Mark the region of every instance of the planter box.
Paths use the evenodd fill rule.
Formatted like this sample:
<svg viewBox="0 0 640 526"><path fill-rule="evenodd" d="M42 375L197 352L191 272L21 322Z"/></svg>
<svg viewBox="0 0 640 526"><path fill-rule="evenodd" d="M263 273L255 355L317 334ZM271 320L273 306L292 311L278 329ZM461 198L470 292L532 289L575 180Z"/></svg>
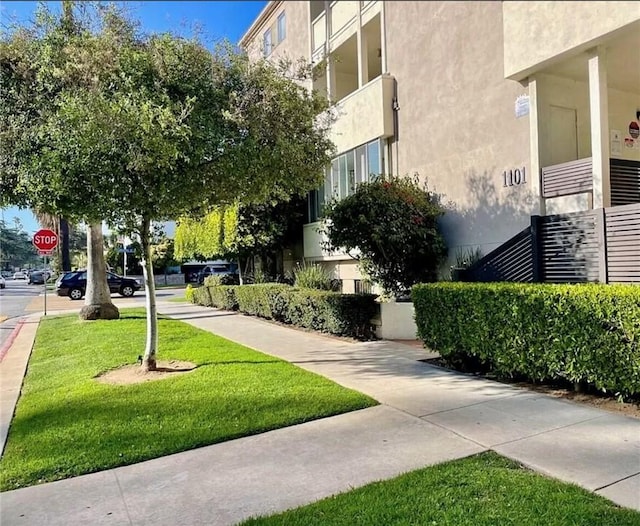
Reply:
<svg viewBox="0 0 640 526"><path fill-rule="evenodd" d="M417 327L415 321L414 307L412 302L392 302L386 303L380 303L380 325L377 326L376 335L380 338L390 340L413 340L417 339Z"/></svg>

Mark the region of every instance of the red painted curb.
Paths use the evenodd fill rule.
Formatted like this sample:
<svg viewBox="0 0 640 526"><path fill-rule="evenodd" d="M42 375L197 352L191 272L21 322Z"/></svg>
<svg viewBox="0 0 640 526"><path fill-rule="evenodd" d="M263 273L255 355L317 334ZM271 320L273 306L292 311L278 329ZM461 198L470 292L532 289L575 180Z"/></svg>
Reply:
<svg viewBox="0 0 640 526"><path fill-rule="evenodd" d="M0 363L2 361L12 345L17 336L24 324L24 320L20 319L12 332L0 350Z"/></svg>

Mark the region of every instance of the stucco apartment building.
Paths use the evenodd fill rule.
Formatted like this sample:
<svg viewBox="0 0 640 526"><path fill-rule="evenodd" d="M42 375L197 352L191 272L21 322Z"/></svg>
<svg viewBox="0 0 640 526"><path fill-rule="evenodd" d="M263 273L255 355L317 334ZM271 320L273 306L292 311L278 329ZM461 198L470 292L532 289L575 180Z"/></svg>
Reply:
<svg viewBox="0 0 640 526"><path fill-rule="evenodd" d="M531 224L531 216L592 210L640 202L640 137L640 2L371 1L340 1L270 1L240 42L253 56L304 58L315 64L316 77L308 86L326 93L336 104L338 118L331 132L338 154L327 169L324 187L310 195L308 224L304 228L303 258L329 266L342 281L345 292L361 289L356 263L348 255L323 252L317 220L323 202L332 195L345 196L373 173L419 174L449 207L441 225L450 248L450 262L466 250L478 247L486 255ZM629 252L640 260L640 244Z"/></svg>

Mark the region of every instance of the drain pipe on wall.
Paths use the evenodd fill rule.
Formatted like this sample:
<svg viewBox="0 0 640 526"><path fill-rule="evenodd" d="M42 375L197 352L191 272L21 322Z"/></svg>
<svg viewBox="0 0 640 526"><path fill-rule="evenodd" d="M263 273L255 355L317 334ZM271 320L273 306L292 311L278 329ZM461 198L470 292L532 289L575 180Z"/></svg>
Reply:
<svg viewBox="0 0 640 526"><path fill-rule="evenodd" d="M394 92L393 95L392 107L393 111L393 118L395 155L394 154L395 160L396 169L395 171L396 175L400 176L399 169L399 117L398 113L400 108L398 100L398 93L397 80L394 76L393 87ZM391 170L393 168L390 166Z"/></svg>

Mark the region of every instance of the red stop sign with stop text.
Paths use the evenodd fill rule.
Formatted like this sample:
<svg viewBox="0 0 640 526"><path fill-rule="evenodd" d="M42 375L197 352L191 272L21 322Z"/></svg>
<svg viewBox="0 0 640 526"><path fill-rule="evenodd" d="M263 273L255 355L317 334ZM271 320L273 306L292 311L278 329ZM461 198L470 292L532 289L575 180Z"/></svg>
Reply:
<svg viewBox="0 0 640 526"><path fill-rule="evenodd" d="M58 238L57 234L53 231L48 229L42 229L34 234L33 239L33 244L38 250L43 251L48 251L53 250L57 246L58 242Z"/></svg>

